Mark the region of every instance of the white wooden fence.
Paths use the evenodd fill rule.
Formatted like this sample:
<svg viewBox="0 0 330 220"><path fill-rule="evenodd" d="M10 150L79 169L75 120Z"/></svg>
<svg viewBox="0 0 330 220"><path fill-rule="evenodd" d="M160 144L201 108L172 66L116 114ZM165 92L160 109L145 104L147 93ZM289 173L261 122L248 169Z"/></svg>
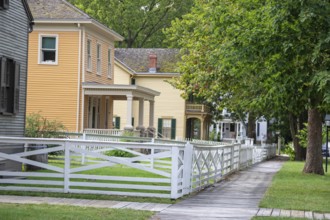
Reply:
<svg viewBox="0 0 330 220"><path fill-rule="evenodd" d="M154 142L117 142L90 140L52 139L41 139L0 137L0 144L13 144L25 146L25 152L12 154L0 153L0 160L11 160L23 164L23 171L14 171L6 170L0 171L0 190L35 191L71 193L103 194L116 195L171 198L175 199L192 192L200 190L218 181L224 176L237 170L275 155L275 147L262 147L242 146L238 144L213 146L194 146L188 142L184 144L176 142L170 142L166 144ZM131 153L134 157L122 157L108 156L104 153L119 150ZM59 156L53 157L49 156L48 161L35 161L30 158L34 155L49 155L59 152ZM29 171L24 169L25 165L30 165L45 169L41 171ZM111 174L113 169L122 169L120 176ZM131 169L136 172L132 174L125 175L125 169ZM110 168L102 173L94 171L101 168ZM30 146L49 146L43 149ZM85 161L81 158L89 158Z"/></svg>

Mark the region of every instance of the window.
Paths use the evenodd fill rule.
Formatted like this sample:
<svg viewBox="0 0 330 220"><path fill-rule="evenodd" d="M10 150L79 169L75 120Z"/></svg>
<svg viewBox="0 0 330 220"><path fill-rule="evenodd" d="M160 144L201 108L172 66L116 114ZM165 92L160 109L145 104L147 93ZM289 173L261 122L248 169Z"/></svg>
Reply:
<svg viewBox="0 0 330 220"><path fill-rule="evenodd" d="M20 67L19 63L12 59L5 57L0 57L0 114L7 115L12 115L18 113L19 109L19 95L20 87L19 83L20 79Z"/></svg>
<svg viewBox="0 0 330 220"><path fill-rule="evenodd" d="M136 83L136 82L135 78L131 78L131 85L135 85Z"/></svg>
<svg viewBox="0 0 330 220"><path fill-rule="evenodd" d="M175 139L176 137L176 119L165 119L159 118L158 121L158 136L162 138L169 139Z"/></svg>
<svg viewBox="0 0 330 220"><path fill-rule="evenodd" d="M91 52L91 40L87 40L87 71L92 71L92 59L91 55L92 57Z"/></svg>
<svg viewBox="0 0 330 220"><path fill-rule="evenodd" d="M101 75L101 45L99 44L97 44L97 74Z"/></svg>
<svg viewBox="0 0 330 220"><path fill-rule="evenodd" d="M108 49L108 78L111 78L112 76L112 72L111 57L111 51L112 53L111 49Z"/></svg>
<svg viewBox="0 0 330 220"><path fill-rule="evenodd" d="M40 38L40 46L39 63L44 64L57 64L57 59L58 55L57 50L58 52L58 39L57 35L41 35Z"/></svg>
<svg viewBox="0 0 330 220"><path fill-rule="evenodd" d="M0 10L4 10L9 8L9 0L0 0Z"/></svg>

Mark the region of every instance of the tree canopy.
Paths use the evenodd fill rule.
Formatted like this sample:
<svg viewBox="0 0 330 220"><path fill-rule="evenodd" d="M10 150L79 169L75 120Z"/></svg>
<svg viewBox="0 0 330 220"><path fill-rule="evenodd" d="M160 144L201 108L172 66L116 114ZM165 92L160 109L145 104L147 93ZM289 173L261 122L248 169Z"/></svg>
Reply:
<svg viewBox="0 0 330 220"><path fill-rule="evenodd" d="M165 30L169 40L173 45L182 48L183 59L179 66L182 76L173 84L178 88L184 90L186 94L192 94L234 111L253 112L260 116L275 117L285 114L298 118L304 111L309 111L309 141L307 153L307 159L304 171L309 172L323 174L321 150L322 137L320 132L322 125L322 113L329 108L330 76L329 71L330 65L330 2L326 0L288 0L284 1L270 0L196 0L195 6L190 13L174 21L171 28Z"/></svg>
<svg viewBox="0 0 330 220"><path fill-rule="evenodd" d="M184 14L188 13L193 3L193 0L181 0L179 1L171 0L94 0L71 0L69 1L90 15L126 38L119 46L128 48L135 47L139 48L144 47L163 47L165 46L163 41L165 37L162 31L165 28L170 26L172 19L179 18Z"/></svg>

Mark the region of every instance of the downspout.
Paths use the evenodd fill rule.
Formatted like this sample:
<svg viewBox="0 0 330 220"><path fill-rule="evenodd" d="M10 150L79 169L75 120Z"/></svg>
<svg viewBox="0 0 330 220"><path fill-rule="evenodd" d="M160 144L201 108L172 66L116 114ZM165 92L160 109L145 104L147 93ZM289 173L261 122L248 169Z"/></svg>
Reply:
<svg viewBox="0 0 330 220"><path fill-rule="evenodd" d="M77 24L77 25L79 29L79 43L78 60L78 83L77 88L78 86L77 93L77 102L76 119L76 132L79 132L79 114L80 102L80 98L81 76L81 38L82 33L80 23Z"/></svg>
<svg viewBox="0 0 330 220"><path fill-rule="evenodd" d="M81 83L85 82L85 51L85 27L82 27L82 34L83 42L82 47L83 51L82 56L82 81ZM85 100L84 91L82 88L82 96L81 113L81 132L83 132L84 128L84 110Z"/></svg>

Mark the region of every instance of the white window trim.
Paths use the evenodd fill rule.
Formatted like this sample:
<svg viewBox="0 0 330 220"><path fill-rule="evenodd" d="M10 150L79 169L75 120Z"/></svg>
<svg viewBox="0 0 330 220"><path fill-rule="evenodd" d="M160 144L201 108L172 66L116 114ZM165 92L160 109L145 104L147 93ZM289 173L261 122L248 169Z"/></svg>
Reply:
<svg viewBox="0 0 330 220"><path fill-rule="evenodd" d="M58 51L59 38L58 34L39 34L39 38L38 53L38 64L49 65L58 65L58 59L59 49ZM42 49L42 38L45 37L55 37L56 39L56 51L55 62L42 62L41 59L42 55L41 57Z"/></svg>
<svg viewBox="0 0 330 220"><path fill-rule="evenodd" d="M98 75L102 75L102 45L99 43L97 43L96 52L96 74ZM99 53L98 55L98 46L100 46L100 57L98 57ZM99 64L98 66L99 61L100 63L100 69L98 69Z"/></svg>
<svg viewBox="0 0 330 220"><path fill-rule="evenodd" d="M92 50L93 46L92 48L92 41L91 39L87 39L86 45L87 51L86 49L87 64L86 70L89 72L92 72L93 68L93 64L92 55L93 55ZM90 62L91 64L89 69L88 67L88 40L90 43L90 56L91 62Z"/></svg>
<svg viewBox="0 0 330 220"><path fill-rule="evenodd" d="M108 63L107 67L108 65L108 70L107 75L109 79L112 79L112 71L113 73L112 68L113 68L112 61L112 48L108 48ZM110 53L110 62L109 59L109 51Z"/></svg>

